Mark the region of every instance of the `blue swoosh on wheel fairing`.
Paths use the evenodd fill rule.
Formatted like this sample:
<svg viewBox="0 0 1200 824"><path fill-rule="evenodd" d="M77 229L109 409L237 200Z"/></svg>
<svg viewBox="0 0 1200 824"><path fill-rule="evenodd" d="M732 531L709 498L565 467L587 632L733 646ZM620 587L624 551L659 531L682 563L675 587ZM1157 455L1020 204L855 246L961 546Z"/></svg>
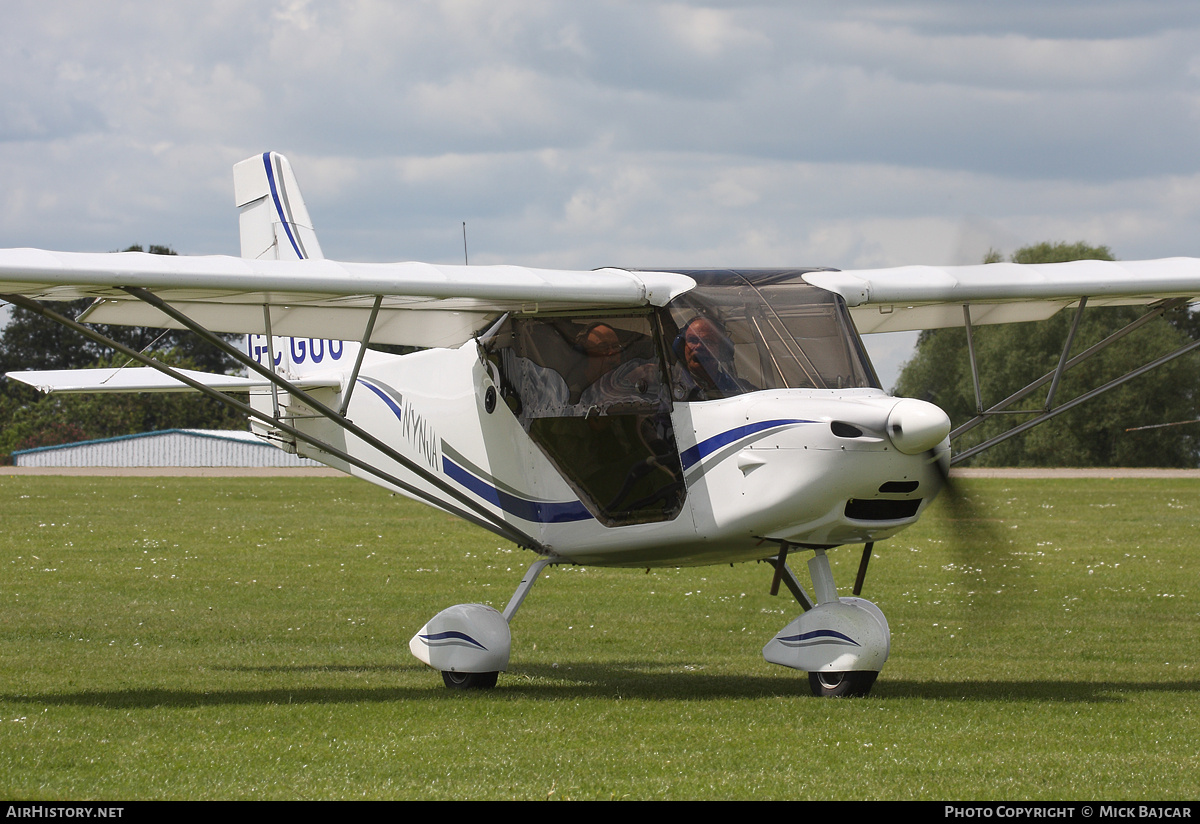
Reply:
<svg viewBox="0 0 1200 824"><path fill-rule="evenodd" d="M786 646L807 646L824 643L833 643L860 646L858 642L848 636L832 630L818 630L787 637L779 637L775 639Z"/></svg>
<svg viewBox="0 0 1200 824"><path fill-rule="evenodd" d="M486 647L464 633L456 631L446 631L444 632L427 635L421 635L420 637L427 646L455 646L465 644L486 651Z"/></svg>

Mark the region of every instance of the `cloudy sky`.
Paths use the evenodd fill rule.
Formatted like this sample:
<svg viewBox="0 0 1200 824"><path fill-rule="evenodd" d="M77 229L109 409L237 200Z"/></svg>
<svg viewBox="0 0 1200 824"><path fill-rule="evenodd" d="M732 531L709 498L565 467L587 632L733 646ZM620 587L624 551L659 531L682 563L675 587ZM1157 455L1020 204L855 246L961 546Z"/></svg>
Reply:
<svg viewBox="0 0 1200 824"><path fill-rule="evenodd" d="M590 268L601 266L871 266L977 262L990 246L1005 251L1047 239L1108 244L1121 259L1200 254L1200 4L1189 0L787 2L544 2L540 0L84 2L6 0L0 11L0 245L104 252L137 243L169 244L183 254L238 253L230 166L268 148L290 156L327 256L346 260L462 261L462 222L467 222L471 262ZM876 348L886 384L906 350L889 343Z"/></svg>

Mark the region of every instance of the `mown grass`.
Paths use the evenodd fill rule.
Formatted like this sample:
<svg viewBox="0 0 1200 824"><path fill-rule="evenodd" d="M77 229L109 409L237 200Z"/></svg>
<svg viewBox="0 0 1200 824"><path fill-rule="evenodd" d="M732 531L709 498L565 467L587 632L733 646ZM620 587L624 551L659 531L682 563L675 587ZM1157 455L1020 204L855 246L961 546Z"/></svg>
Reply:
<svg viewBox="0 0 1200 824"><path fill-rule="evenodd" d="M490 694L454 694L407 653L407 639L433 614L452 603L478 601L503 606L531 557L451 518L351 479L0 478L0 795L9 798L535 798L1193 799L1200 796L1200 676L1196 482L1161 480L970 480L978 512L954 520L938 504L917 527L877 547L865 593L887 612L893 632L893 655L868 700L822 701L809 698L805 676L763 662L759 649L796 611L794 603L767 595L771 571L764 565L652 571L554 568L539 581L515 622L512 667ZM842 586L852 581L860 552L850 547L831 553Z"/></svg>

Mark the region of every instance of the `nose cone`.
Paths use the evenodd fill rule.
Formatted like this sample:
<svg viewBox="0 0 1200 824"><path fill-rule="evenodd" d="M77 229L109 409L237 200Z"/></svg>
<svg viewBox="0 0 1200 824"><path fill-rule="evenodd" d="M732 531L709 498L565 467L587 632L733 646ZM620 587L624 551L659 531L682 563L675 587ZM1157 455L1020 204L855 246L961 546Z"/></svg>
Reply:
<svg viewBox="0 0 1200 824"><path fill-rule="evenodd" d="M944 411L930 403L913 399L901 399L892 409L887 420L887 433L895 448L905 454L914 455L924 452L936 446L946 438L950 431L950 420Z"/></svg>

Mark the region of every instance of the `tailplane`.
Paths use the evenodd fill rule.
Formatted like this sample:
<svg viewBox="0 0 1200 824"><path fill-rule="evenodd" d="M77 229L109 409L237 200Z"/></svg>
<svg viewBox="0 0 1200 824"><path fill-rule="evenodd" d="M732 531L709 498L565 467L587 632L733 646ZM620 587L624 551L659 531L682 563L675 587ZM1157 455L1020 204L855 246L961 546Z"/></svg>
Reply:
<svg viewBox="0 0 1200 824"><path fill-rule="evenodd" d="M294 174L286 157L274 152L267 152L234 165L235 200L238 209L242 258L276 260L323 259L314 229Z"/></svg>

